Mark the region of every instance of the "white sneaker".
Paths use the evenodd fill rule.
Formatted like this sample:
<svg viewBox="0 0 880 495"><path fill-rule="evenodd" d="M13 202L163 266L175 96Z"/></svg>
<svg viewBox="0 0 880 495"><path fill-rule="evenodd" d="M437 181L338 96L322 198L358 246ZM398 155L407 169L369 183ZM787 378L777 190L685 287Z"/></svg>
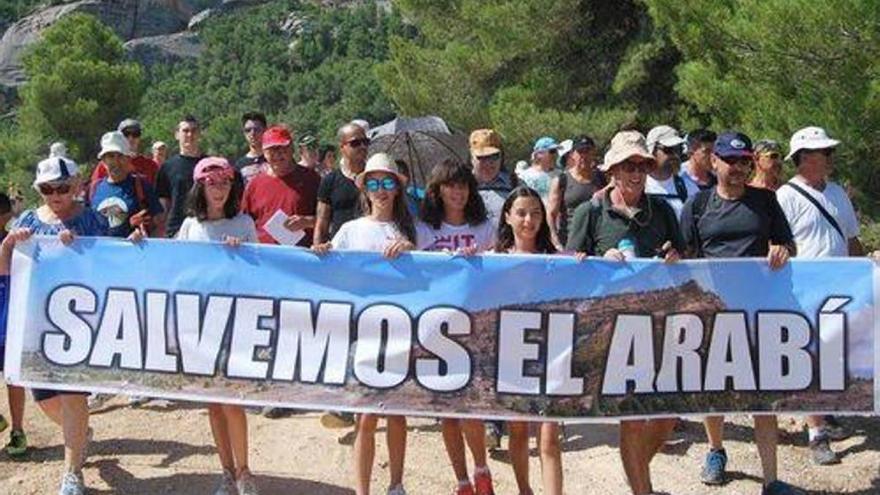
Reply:
<svg viewBox="0 0 880 495"><path fill-rule="evenodd" d="M253 476L248 472L244 476L237 481L237 487L239 495L259 495L259 491Z"/></svg>
<svg viewBox="0 0 880 495"><path fill-rule="evenodd" d="M237 489L233 473L228 470L224 470L222 476L220 484L214 492L214 495L238 495L238 489Z"/></svg>
<svg viewBox="0 0 880 495"><path fill-rule="evenodd" d="M402 484L394 487L389 487L387 493L387 495L407 495L407 493L404 488Z"/></svg>
<svg viewBox="0 0 880 495"><path fill-rule="evenodd" d="M138 396L129 396L128 401L128 405L131 407L138 407L146 404L150 401L150 397Z"/></svg>
<svg viewBox="0 0 880 495"><path fill-rule="evenodd" d="M81 476L74 473L66 473L62 479L59 495L85 495L85 487Z"/></svg>

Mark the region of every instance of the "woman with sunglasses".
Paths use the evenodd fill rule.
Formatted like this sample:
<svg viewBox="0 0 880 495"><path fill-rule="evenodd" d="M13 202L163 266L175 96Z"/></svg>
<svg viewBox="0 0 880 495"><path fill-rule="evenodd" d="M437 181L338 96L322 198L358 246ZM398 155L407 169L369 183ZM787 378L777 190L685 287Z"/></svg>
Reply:
<svg viewBox="0 0 880 495"><path fill-rule="evenodd" d="M536 191L524 186L520 186L513 190L503 204L500 221L497 232L497 242L494 249L495 253L518 254L556 254L556 249L552 241L544 202ZM559 423L553 422L538 423L537 439L542 471L543 491L544 495L561 495L563 491L563 476L560 439L561 429ZM510 458L520 495L532 495L529 478L529 431L530 423L522 421L508 421L509 440L508 447Z"/></svg>
<svg viewBox="0 0 880 495"><path fill-rule="evenodd" d="M188 217L184 219L176 236L177 240L211 242L222 242L231 247L238 247L242 242L259 243L253 218L238 211L242 193L242 182L235 179L235 170L224 157L208 157L198 161L193 174L194 184L187 197ZM220 483L213 495L258 495L258 489L248 466L248 428L244 408L238 405L213 403L208 406L211 429L223 471Z"/></svg>
<svg viewBox="0 0 880 495"><path fill-rule="evenodd" d="M0 276L9 274L12 253L17 242L25 242L33 235L56 235L64 245L70 245L77 236L107 236L109 226L105 219L99 214L77 202L76 198L80 192L80 182L77 176L77 165L65 157L51 157L37 164L37 173L34 185L41 197L42 203L38 208L24 211L15 222L10 232L0 246ZM85 493L82 470L91 431L88 426L89 414L87 403L87 393L35 389L31 392L38 405L53 422L62 428L64 440L64 474L61 482L60 495L81 495Z"/></svg>
<svg viewBox="0 0 880 495"><path fill-rule="evenodd" d="M597 197L575 209L567 249L591 256L600 256L619 261L634 258L655 258L670 262L678 261L684 245L675 213L663 198L645 194L647 176L656 166L655 157L648 151L644 135L635 131L624 131L615 135L600 169L613 177L612 184ZM632 492L637 495L644 495L652 492L649 463L660 449L678 420L672 419L630 420L620 422L620 454Z"/></svg>
<svg viewBox="0 0 880 495"><path fill-rule="evenodd" d="M385 153L378 153L368 160L363 172L358 175L355 182L361 193L363 217L344 223L330 242L315 244L312 248L317 254L324 254L331 250L355 250L381 252L387 258L395 258L404 252L415 249L416 231L404 197L405 177L399 172L393 159ZM354 450L355 489L357 495L369 495L375 452L375 433L379 417L374 414L362 414L358 416ZM406 418L401 416L386 416L390 480L388 495L406 495L402 482L406 444Z"/></svg>
<svg viewBox="0 0 880 495"><path fill-rule="evenodd" d="M495 243L495 227L488 218L486 209L479 193L476 179L468 167L454 160L446 160L433 168L422 205L421 220L417 226L418 248L425 251L438 251L468 255L491 249ZM458 483L454 493L458 495L494 495L491 475L487 466L486 431L482 421L470 419L447 419L442 420L443 440ZM475 465L473 485L470 480L466 463L465 440L470 449Z"/></svg>
<svg viewBox="0 0 880 495"><path fill-rule="evenodd" d="M784 183L782 175L782 160L781 149L778 143L772 140L761 140L755 143L754 150L755 168L748 186L775 191Z"/></svg>

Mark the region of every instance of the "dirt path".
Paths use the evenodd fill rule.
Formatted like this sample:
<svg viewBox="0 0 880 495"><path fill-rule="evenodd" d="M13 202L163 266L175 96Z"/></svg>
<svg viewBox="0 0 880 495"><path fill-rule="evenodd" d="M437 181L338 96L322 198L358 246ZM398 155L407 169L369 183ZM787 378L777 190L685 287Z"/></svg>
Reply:
<svg viewBox="0 0 880 495"><path fill-rule="evenodd" d="M95 434L84 476L92 494L211 494L217 481L218 468L205 411L192 405L151 403L135 410L126 406L124 399L116 398L91 418ZM342 495L351 493L349 467L351 435L344 430L327 430L320 427L315 414L301 414L275 420L249 415L251 438L251 462L264 494ZM843 454L843 465L822 468L811 465L799 422L787 418L780 421L786 433L781 436L779 458L781 477L815 493L880 494L880 420L854 417L845 421L857 431L851 439L835 444L835 449ZM698 483L699 465L706 448L700 422L686 421L653 466L656 489L667 494L760 494L760 467L755 448L749 441L753 433L749 417L737 416L728 424L727 433L732 482L721 488L708 488ZM564 458L566 494L628 494L617 451L617 429L615 424L567 427ZM26 416L26 427L32 449L26 460L15 462L0 452L0 494L16 495L56 493L62 465L61 434L29 401ZM433 421L420 419L410 421L405 481L411 495L444 495L452 492L452 477L438 428ZM490 466L496 480L496 492L500 495L517 494L511 470L504 451L493 454ZM383 493L388 478L383 434L378 439L374 493ZM533 485L539 494L539 462L533 454L532 461ZM7 413L5 394L1 394L0 411Z"/></svg>

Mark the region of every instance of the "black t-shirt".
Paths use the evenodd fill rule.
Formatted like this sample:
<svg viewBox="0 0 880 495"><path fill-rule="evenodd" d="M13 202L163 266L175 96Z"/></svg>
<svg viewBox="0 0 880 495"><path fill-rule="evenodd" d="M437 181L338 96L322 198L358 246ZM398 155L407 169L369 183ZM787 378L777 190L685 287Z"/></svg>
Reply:
<svg viewBox="0 0 880 495"><path fill-rule="evenodd" d="M167 213L166 226L166 236L171 238L175 236L186 216L186 197L193 185L193 173L196 165L204 156L195 157L176 155L162 164L157 175L156 184L156 191L159 198L170 199L170 206Z"/></svg>
<svg viewBox="0 0 880 495"><path fill-rule="evenodd" d="M360 205L360 193L354 181L345 176L343 172L337 169L322 178L318 191L318 201L329 205L331 210L330 237L335 234L343 223L361 216Z"/></svg>
<svg viewBox="0 0 880 495"><path fill-rule="evenodd" d="M682 234L690 251L700 257L711 258L763 257L768 254L769 244L780 245L790 244L793 238L790 227L774 193L770 191L747 186L744 195L735 200L727 200L719 196L716 189L701 191L689 199L683 209L681 220Z"/></svg>

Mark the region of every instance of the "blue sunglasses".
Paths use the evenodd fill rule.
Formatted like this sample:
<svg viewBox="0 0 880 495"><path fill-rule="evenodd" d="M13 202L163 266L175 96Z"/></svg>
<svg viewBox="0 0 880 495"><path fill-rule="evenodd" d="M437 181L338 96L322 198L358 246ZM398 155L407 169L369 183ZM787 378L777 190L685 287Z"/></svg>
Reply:
<svg viewBox="0 0 880 495"><path fill-rule="evenodd" d="M398 186L397 181L393 178L387 177L383 179L369 179L365 181L365 187L367 192L377 192L381 189L388 191L392 191L396 190Z"/></svg>

